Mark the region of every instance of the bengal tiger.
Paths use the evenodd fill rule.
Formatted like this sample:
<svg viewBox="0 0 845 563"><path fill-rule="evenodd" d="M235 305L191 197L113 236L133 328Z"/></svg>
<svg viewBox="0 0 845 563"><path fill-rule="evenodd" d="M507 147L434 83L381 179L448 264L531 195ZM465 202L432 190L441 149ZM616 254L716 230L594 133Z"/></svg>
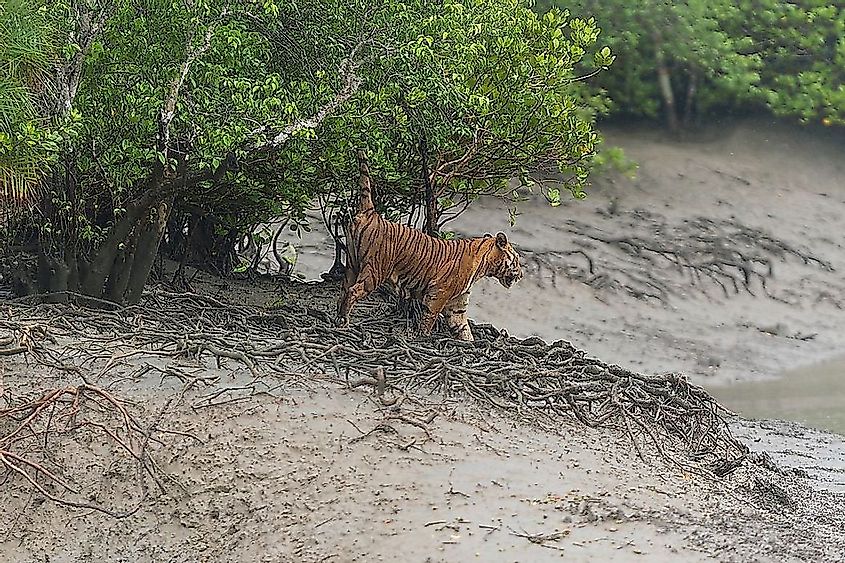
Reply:
<svg viewBox="0 0 845 563"><path fill-rule="evenodd" d="M444 313L450 331L455 338L467 341L474 340L466 317L471 288L476 281L484 277L495 277L504 287L509 288L523 277L519 256L503 232L478 238L445 240L428 235L419 230L389 221L376 212L373 204L371 181L367 158L363 151L358 151L360 198L356 212L346 227L347 266L337 310L339 327L348 327L350 313L356 302L368 295L385 282L395 287L400 293L421 301L425 309L420 322L419 332L426 336L430 334L439 314Z"/></svg>

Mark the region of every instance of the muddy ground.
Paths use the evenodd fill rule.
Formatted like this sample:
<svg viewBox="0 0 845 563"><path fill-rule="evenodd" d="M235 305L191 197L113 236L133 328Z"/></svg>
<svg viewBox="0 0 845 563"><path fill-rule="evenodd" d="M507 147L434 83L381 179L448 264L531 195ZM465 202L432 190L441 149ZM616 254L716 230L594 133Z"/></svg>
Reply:
<svg viewBox="0 0 845 563"><path fill-rule="evenodd" d="M482 280L474 291L471 313L476 320L506 327L514 335L565 339L605 361L650 372L682 372L710 385L772 377L787 369L845 354L845 243L841 232L845 217L845 135L826 129L804 129L763 118L717 123L683 141L666 138L663 132L636 125L602 127L608 146L621 147L638 166L633 178L620 174L593 175L586 201L564 200L563 205L553 209L541 197L519 204L516 225L510 227L507 206L493 200L479 201L449 227L469 237L503 229L527 254L528 277L509 291L490 280ZM298 272L314 280L331 266L332 254L323 230L316 228L301 243ZM688 263L702 264L715 256L737 265L724 267L725 276L707 276L659 255L655 250L693 250L705 245L707 256L691 256ZM752 275L747 288L742 282L745 267L765 276ZM620 240L610 245L591 237ZM631 242L652 248L635 248Z"/></svg>
<svg viewBox="0 0 845 563"><path fill-rule="evenodd" d="M465 402L450 401L427 429L384 419L384 411L369 389L351 389L328 376L291 377L271 393L208 408L197 406L218 387L231 387L247 375L235 361L185 363L150 352L123 357L107 354L82 366L87 380L131 398L140 419L191 434L193 438L169 436L155 452L166 481L162 491L154 488L134 515L124 519L56 506L18 482L8 482L0 512L0 561L376 561L380 560L433 561L832 561L845 559L845 447L840 436L782 422L734 420L733 431L754 451L771 453L778 472L750 463L721 481L704 478L657 459L641 460L625 436L563 420L554 428L525 425L511 416ZM845 209L845 168L838 141L761 120L717 129L696 140L676 144L642 128L607 129L607 137L641 164L635 180L616 175L596 179L589 199L553 209L538 201L524 203L516 228L494 202L481 202L455 225L458 232L472 234L502 227L528 253L527 278L509 292L487 281L474 293L471 315L521 336L565 339L605 361L646 373L685 372L698 383L772 377L784 368L838 354L845 338L841 271L845 263L838 227ZM747 247L749 228L783 244L768 247L772 265L750 260L751 282L725 294L717 280L699 279L648 252L630 252L634 245L596 240L622 231L637 243L672 243L671 251L694 246L701 237L721 237L729 257L741 246L747 257L764 256L758 246ZM59 456L81 490L115 507L133 507L139 498L130 463L111 462L93 443L74 444ZM80 372L45 368L20 355L0 359L0 387L18 392L79 382ZM198 281L195 290L231 302L268 306L295 295L269 283ZM145 362L166 369L168 364L218 378L212 385L178 396L183 386L157 372L138 376ZM312 278L326 267L316 256L326 242L314 235L300 252L300 270ZM69 362L91 348L91 342L66 336L49 346Z"/></svg>
<svg viewBox="0 0 845 563"><path fill-rule="evenodd" d="M84 433L62 436L59 409L49 454L79 495L48 487L53 494L98 504L116 512L138 510L126 519L55 505L17 479L6 483L7 502L0 508L0 559L7 561L363 561L403 559L409 561L628 561L640 559L682 561L834 561L845 555L845 492L834 477L845 461L843 444L830 435L787 424L734 422L734 431L756 452L770 452L776 466L750 461L727 477L708 478L647 453L643 461L624 432L587 428L568 416L538 425L534 419L453 397L433 405L439 417L421 427L413 405L394 410L381 404L369 387L354 389L330 374L261 376L261 393L237 393L257 382L235 359L187 356L172 348L140 345L145 336L158 330L141 313L128 318L138 327L134 335L115 337L101 321L75 309L57 309L53 322L55 339L38 358L19 356L3 362L5 392L21 393L87 382L131 401L126 406L144 429L156 427L160 441L149 445L162 485L138 480L134 460ZM279 300L278 288L249 286L250 298ZM308 301L314 311L330 311L333 294L322 297ZM299 289L281 290L284 300L298 303ZM213 291L219 298L241 285L230 283ZM202 381L177 380L176 374L189 375Z"/></svg>

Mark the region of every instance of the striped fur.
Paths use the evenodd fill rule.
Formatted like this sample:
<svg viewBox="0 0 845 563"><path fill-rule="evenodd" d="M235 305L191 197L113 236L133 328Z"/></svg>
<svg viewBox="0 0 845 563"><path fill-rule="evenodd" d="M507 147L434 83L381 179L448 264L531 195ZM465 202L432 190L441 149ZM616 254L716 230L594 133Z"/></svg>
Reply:
<svg viewBox="0 0 845 563"><path fill-rule="evenodd" d="M444 313L453 336L462 340L473 340L467 318L467 306L472 285L481 277L496 277L504 287L509 287L522 277L519 257L502 232L494 236L446 241L427 235L421 231L388 221L376 212L373 205L371 181L366 157L360 150L358 154L361 196L357 211L346 230L348 262L341 297L338 304L338 323L347 327L350 313L356 302L368 295L383 283L393 285L402 295L421 300L426 308L419 330L426 335L430 333L439 314Z"/></svg>

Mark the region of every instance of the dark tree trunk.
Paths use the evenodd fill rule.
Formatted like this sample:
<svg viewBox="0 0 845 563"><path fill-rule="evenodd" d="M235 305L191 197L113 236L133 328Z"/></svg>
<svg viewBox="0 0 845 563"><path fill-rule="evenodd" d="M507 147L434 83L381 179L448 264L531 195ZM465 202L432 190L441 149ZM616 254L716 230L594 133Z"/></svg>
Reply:
<svg viewBox="0 0 845 563"><path fill-rule="evenodd" d="M48 294L47 301L66 300L70 293L78 293L91 298L91 303L102 303L131 304L139 301L162 237L171 206L170 202L162 203L153 196L153 192L148 192L127 207L127 211L110 230L106 238L93 254L89 263L75 248L73 235L68 235L70 241L61 251L43 246L38 246L36 272L37 292ZM26 290L25 283L21 289Z"/></svg>
<svg viewBox="0 0 845 563"><path fill-rule="evenodd" d="M336 219L332 234L334 242L334 261L329 271L320 275L325 281L338 281L344 278L347 266L344 265L343 256L346 255L346 247L341 241L341 235L342 227Z"/></svg>
<svg viewBox="0 0 845 563"><path fill-rule="evenodd" d="M223 226L217 218L208 215L196 216L191 223L189 234L189 243L190 255L187 261L198 268L222 276L230 274L237 264L237 256L236 247L241 234L236 228Z"/></svg>
<svg viewBox="0 0 845 563"><path fill-rule="evenodd" d="M136 255L136 251L139 235L139 228L137 225L130 234L129 239L124 243L123 247L119 252L111 268L111 272L106 281L104 292L104 296L109 300L118 303L122 302L129 282L130 274Z"/></svg>
<svg viewBox="0 0 845 563"><path fill-rule="evenodd" d="M422 169L422 178L425 191L425 197L424 232L432 236L436 236L438 231L439 214L436 193L432 184L430 173L427 141L424 134L420 137L419 147Z"/></svg>
<svg viewBox="0 0 845 563"><path fill-rule="evenodd" d="M12 291L15 295L22 296L32 295L38 293L38 286L37 282L33 277L33 270L25 265L21 264L19 259L17 263L12 265L11 270L11 283Z"/></svg>
<svg viewBox="0 0 845 563"><path fill-rule="evenodd" d="M44 252L40 252L38 258L38 285L41 293L48 294L46 302L62 302L66 300L67 296L70 268L62 261L55 258Z"/></svg>
<svg viewBox="0 0 845 563"><path fill-rule="evenodd" d="M154 211L150 221L142 227L138 241L134 261L128 277L128 282L126 290L126 301L130 303L136 303L140 300L145 285L148 279L163 236L172 207L172 201L160 203Z"/></svg>
<svg viewBox="0 0 845 563"><path fill-rule="evenodd" d="M341 242L337 239L335 239L335 254L333 264L329 271L323 275L323 278L329 280L339 280L343 278L345 274L346 268L343 261L344 248Z"/></svg>
<svg viewBox="0 0 845 563"><path fill-rule="evenodd" d="M158 202L157 193L160 183L155 183L139 199L127 205L126 212L115 224L87 267L83 280L82 293L96 297L106 297L105 289L106 283L112 273L119 254L131 240L131 233L137 228L139 223L149 218L152 209Z"/></svg>
<svg viewBox="0 0 845 563"><path fill-rule="evenodd" d="M79 288L82 283L81 277L85 271L85 266L80 267L80 258L76 247L74 241L69 241L65 251L65 263L68 267L69 271L68 279L67 283L68 287Z"/></svg>
<svg viewBox="0 0 845 563"><path fill-rule="evenodd" d="M188 239L185 232L190 230L191 215L174 209L171 213L166 226L165 233L161 245L161 249L165 256L175 260L179 260L186 256Z"/></svg>

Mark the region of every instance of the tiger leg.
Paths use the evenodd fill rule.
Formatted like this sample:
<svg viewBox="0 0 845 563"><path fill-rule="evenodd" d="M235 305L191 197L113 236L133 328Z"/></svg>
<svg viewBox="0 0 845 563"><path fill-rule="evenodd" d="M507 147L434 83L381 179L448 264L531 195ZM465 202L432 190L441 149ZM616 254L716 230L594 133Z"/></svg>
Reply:
<svg viewBox="0 0 845 563"><path fill-rule="evenodd" d="M450 300L443 312L446 317L448 327L455 338L465 341L475 341L469 326L467 314L467 309L469 301L469 292L466 292Z"/></svg>
<svg viewBox="0 0 845 563"><path fill-rule="evenodd" d="M339 305L338 318L338 322L343 326L348 326L350 313L356 302L373 292L383 280L376 276L374 269L368 265L363 265L355 281L344 293Z"/></svg>
<svg viewBox="0 0 845 563"><path fill-rule="evenodd" d="M349 325L348 312L344 315L342 312L344 309L344 303L347 301L350 288L357 282L358 275L353 267L347 266L341 289L341 291L337 306L337 325L341 327L345 327Z"/></svg>
<svg viewBox="0 0 845 563"><path fill-rule="evenodd" d="M444 308L449 298L442 292L433 292L426 294L423 298L423 304L426 310L422 317L420 325L420 332L426 336L430 335L437 318Z"/></svg>

